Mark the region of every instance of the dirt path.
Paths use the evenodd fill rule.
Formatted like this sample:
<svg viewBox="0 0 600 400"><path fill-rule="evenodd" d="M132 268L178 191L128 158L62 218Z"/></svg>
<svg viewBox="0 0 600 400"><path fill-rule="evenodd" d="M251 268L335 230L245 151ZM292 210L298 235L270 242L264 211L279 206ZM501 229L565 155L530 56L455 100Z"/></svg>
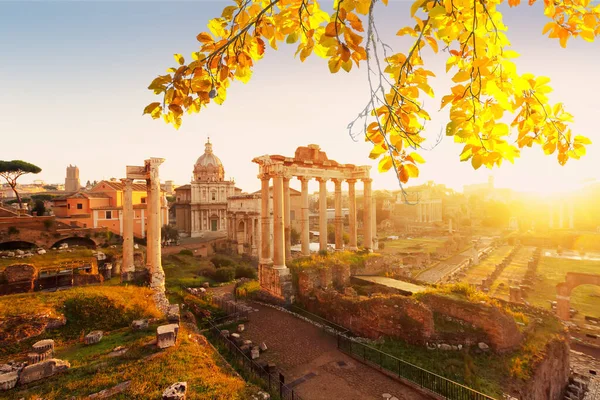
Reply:
<svg viewBox="0 0 600 400"><path fill-rule="evenodd" d="M400 400L418 400L429 398L372 368L357 361L338 350L335 338L309 323L284 312L265 306L253 304L258 311L250 314L250 320L242 336L251 340L255 343L265 342L269 350L261 355L262 359L276 364L282 371L288 384L305 400L338 399L351 400L384 399L383 394L390 394Z"/></svg>

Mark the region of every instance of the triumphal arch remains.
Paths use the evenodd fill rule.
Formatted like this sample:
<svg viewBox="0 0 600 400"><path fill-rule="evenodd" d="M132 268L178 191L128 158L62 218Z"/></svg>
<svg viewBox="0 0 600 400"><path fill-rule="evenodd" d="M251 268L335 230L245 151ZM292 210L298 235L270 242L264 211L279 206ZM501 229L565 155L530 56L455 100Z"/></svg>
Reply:
<svg viewBox="0 0 600 400"><path fill-rule="evenodd" d="M362 181L364 188L363 197L364 201L363 222L363 245L365 249L372 250L374 229L370 171L371 166L358 166L351 164L341 164L328 158L318 145L311 144L306 147L298 147L293 158L277 155L265 155L252 160L259 165L258 177L261 181L261 217L259 275L261 287L277 297L288 300L292 297L291 279L289 269L286 265L286 260L291 258L290 178L298 178L301 183L301 251L303 255L309 255L309 203L308 182L312 179L319 181L319 250L327 250L327 193L326 184L329 179L335 183L335 216L334 220L335 230L335 250L343 250L342 184L345 180L348 185L349 207L349 250L357 250L357 214L355 185L358 180ZM273 179L273 199L271 219L270 190L270 179ZM270 241L271 225L273 223L273 238L272 255Z"/></svg>

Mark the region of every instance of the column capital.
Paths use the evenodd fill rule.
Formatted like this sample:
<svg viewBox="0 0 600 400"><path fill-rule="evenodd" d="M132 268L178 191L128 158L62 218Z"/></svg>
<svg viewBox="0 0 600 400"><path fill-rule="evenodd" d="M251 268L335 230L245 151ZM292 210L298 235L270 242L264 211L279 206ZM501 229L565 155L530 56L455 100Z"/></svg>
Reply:
<svg viewBox="0 0 600 400"><path fill-rule="evenodd" d="M120 181L127 187L131 187L132 183L133 183L133 179L129 178L121 178Z"/></svg>
<svg viewBox="0 0 600 400"><path fill-rule="evenodd" d="M372 182L372 178L360 178L363 183L370 183Z"/></svg>
<svg viewBox="0 0 600 400"><path fill-rule="evenodd" d="M152 157L149 159L145 160L145 162L146 166L150 166L151 168L160 166L166 160L163 158L158 158Z"/></svg>
<svg viewBox="0 0 600 400"><path fill-rule="evenodd" d="M341 185L341 184L343 181L343 179L339 178L332 178L331 181L334 182L335 185Z"/></svg>
<svg viewBox="0 0 600 400"><path fill-rule="evenodd" d="M318 177L314 179L320 183L322 183L325 182L325 183L330 179L322 177Z"/></svg>
<svg viewBox="0 0 600 400"><path fill-rule="evenodd" d="M357 179L353 178L349 178L351 179L346 179L346 182L349 184L355 184L357 181Z"/></svg>
<svg viewBox="0 0 600 400"><path fill-rule="evenodd" d="M295 176L295 178L299 180L301 182L309 182L312 178L304 176Z"/></svg>
<svg viewBox="0 0 600 400"><path fill-rule="evenodd" d="M262 181L264 180L269 181L271 178L271 174L267 173L261 173L257 175L257 178L261 180Z"/></svg>

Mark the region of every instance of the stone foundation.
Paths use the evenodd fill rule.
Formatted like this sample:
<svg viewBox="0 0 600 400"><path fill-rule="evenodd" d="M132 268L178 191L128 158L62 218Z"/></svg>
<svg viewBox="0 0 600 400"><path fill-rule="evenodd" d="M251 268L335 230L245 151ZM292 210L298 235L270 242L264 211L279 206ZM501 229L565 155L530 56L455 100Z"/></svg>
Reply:
<svg viewBox="0 0 600 400"><path fill-rule="evenodd" d="M266 291L271 295L282 300L287 303L292 301L293 293L291 275L288 269L274 269L272 265L260 264L259 267L259 280L262 289Z"/></svg>
<svg viewBox="0 0 600 400"><path fill-rule="evenodd" d="M66 361L55 359L49 359L36 364L27 366L21 371L19 378L19 384L25 384L52 376L69 368L70 364Z"/></svg>

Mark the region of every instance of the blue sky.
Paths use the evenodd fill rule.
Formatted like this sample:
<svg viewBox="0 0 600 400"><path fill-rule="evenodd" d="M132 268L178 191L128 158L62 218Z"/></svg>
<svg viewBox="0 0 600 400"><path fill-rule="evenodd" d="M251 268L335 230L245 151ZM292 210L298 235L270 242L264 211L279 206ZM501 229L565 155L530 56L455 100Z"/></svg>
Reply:
<svg viewBox="0 0 600 400"><path fill-rule="evenodd" d="M166 158L160 177L182 184L189 182L194 162L203 152L207 136L211 137L215 152L224 163L227 177L235 177L238 186L247 191L258 189L257 166L250 161L253 157L269 153L291 155L297 146L318 142L331 158L346 163L377 165L368 159L369 145L361 141L353 143L345 128L368 100L365 68L331 75L324 60L314 57L303 63L293 57L295 47L283 45L279 52L269 51L257 66L249 84L234 83L223 106L215 105L185 119L180 131L142 115L143 106L157 99L147 88L152 79L174 64L173 53L182 53L187 59L197 48L195 37L229 3L225 1L100 1L0 2L0 159L26 159L39 165L44 170L37 178L50 182L63 181L67 164L78 164L82 181L124 176L125 165L138 165L150 156ZM585 158L560 167L554 157L544 157L540 149L526 149L513 166L509 164L493 172L498 186L549 192L575 188L583 178L600 178L600 135L596 118L600 85L596 71L600 62L600 42L571 41L565 50L558 43L540 35L546 21L540 6L523 6L507 10L505 21L514 49L522 55L516 62L520 71L549 76L555 90L551 95L551 102L562 101L576 119L573 129L595 141ZM431 179L460 190L464 184L487 181L490 170L473 171L469 164L458 162L461 147L445 137L441 144L424 155L427 160L415 185ZM396 51L405 51L409 43L393 36L396 31L408 23L409 2L391 1L388 8L379 3L376 16L384 35ZM433 85L437 98L426 101L434 120L428 125L428 137L435 138L447 121L447 112L436 113L440 99L448 89L449 81L444 75L445 53L440 53L436 58L428 57L439 77ZM398 188L394 175L373 172L375 188Z"/></svg>

